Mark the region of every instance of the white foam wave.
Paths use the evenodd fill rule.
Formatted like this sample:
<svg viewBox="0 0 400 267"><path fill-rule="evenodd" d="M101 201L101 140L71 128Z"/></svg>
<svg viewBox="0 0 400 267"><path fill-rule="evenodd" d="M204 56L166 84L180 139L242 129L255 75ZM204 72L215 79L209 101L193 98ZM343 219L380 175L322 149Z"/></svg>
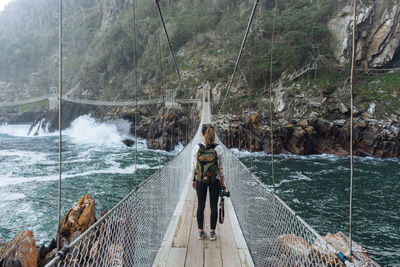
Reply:
<svg viewBox="0 0 400 267"><path fill-rule="evenodd" d="M297 181L311 181L313 180L309 177L300 172L297 171L295 172L289 176L292 179L284 179L279 182L280 183L275 184L277 188L278 187L282 185L282 184L289 183Z"/></svg>
<svg viewBox="0 0 400 267"><path fill-rule="evenodd" d="M292 178L293 178L293 180L301 181L302 180L308 181L312 181L312 179L304 174L298 171L295 172L289 176Z"/></svg>
<svg viewBox="0 0 400 267"><path fill-rule="evenodd" d="M79 117L73 121L70 128L64 131L65 135L71 138L74 143L85 144L113 146L117 145L122 146L122 140L129 136L129 122L121 120L109 123L107 122L98 122L88 114L83 116Z"/></svg>
<svg viewBox="0 0 400 267"><path fill-rule="evenodd" d="M30 135L28 135L29 129L31 125L19 124L3 124L5 125L0 125L0 134L5 134L10 136L19 137L23 137L32 138L32 137L36 138L46 136L54 136L58 135L58 132L49 133L47 129L43 130L44 129L40 129L37 136L33 136L35 131L33 129Z"/></svg>
<svg viewBox="0 0 400 267"><path fill-rule="evenodd" d="M27 196L21 193L11 193L9 194L2 194L2 201L9 201L21 199L26 197Z"/></svg>
<svg viewBox="0 0 400 267"><path fill-rule="evenodd" d="M279 154L275 154L275 157L277 160L282 159L291 159L312 160L327 160L333 162L340 160L345 159L345 158L329 154L323 154L303 155L299 155L288 153L285 154L281 153ZM240 158L245 157L251 157L251 156L256 158L259 157L266 157L272 155L267 153L258 151L259 152L251 152L247 150L240 150L236 148L231 148L233 149L230 149L234 154Z"/></svg>
<svg viewBox="0 0 400 267"><path fill-rule="evenodd" d="M24 164L35 164L39 162L50 165L56 163L53 161L49 161L47 158L48 154L39 152L28 151L14 150L0 150L0 158L3 157L8 157L6 158L12 157L17 158L13 161L18 161L20 160L24 162Z"/></svg>
<svg viewBox="0 0 400 267"><path fill-rule="evenodd" d="M124 168L120 168L119 165L113 165L108 168L99 170L98 169L92 170L76 173L71 172L66 174L62 176L62 179L66 179L71 178L88 176L98 174L134 174L134 165ZM0 187L4 187L6 186L19 184L31 182L38 182L58 180L59 178L58 174L51 175L47 176L25 177L13 177L11 173L4 176L0 176ZM146 164L137 164L137 170L144 169L158 169L158 166L152 167Z"/></svg>
<svg viewBox="0 0 400 267"><path fill-rule="evenodd" d="M25 137L29 136L27 134L29 130L30 125L10 125L6 124L4 125L0 125L0 133L12 136L21 137Z"/></svg>

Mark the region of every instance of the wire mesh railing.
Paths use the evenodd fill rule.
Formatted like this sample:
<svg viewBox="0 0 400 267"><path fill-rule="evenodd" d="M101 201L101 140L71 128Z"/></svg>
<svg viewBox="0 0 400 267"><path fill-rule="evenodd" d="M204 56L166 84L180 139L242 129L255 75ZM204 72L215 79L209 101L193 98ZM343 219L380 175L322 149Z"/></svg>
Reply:
<svg viewBox="0 0 400 267"><path fill-rule="evenodd" d="M154 260L177 204L181 196L190 171L190 160L194 144L199 142L200 135L199 130L194 138L178 155L136 188L78 238L58 252L56 257L45 266L151 266Z"/></svg>
<svg viewBox="0 0 400 267"><path fill-rule="evenodd" d="M226 183L231 193L231 200L238 220L255 266L345 266L337 256L337 251L331 246L311 227L303 220L280 199L267 188L255 175L251 173L241 161L228 149L224 145L224 170L226 179Z"/></svg>

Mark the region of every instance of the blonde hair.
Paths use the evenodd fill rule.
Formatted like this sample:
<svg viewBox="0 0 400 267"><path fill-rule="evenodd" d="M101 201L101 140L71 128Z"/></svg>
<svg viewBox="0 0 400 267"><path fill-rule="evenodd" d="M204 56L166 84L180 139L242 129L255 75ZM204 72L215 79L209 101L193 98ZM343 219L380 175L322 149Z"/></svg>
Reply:
<svg viewBox="0 0 400 267"><path fill-rule="evenodd" d="M203 134L205 146L207 147L213 144L214 144L215 140L215 136L214 129L212 127L208 127L204 133Z"/></svg>

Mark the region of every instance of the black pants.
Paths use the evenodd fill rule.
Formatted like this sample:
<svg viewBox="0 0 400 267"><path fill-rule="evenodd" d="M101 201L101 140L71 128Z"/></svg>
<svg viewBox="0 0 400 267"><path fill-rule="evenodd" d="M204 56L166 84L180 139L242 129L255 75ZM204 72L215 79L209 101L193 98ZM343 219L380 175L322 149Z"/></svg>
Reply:
<svg viewBox="0 0 400 267"><path fill-rule="evenodd" d="M197 216L198 228L203 230L204 216L204 211L206 200L207 188L209 188L211 215L210 222L211 229L216 229L216 225L218 216L218 202L220 187L220 182L221 181L217 180L213 183L203 183L196 180L196 189L198 200Z"/></svg>

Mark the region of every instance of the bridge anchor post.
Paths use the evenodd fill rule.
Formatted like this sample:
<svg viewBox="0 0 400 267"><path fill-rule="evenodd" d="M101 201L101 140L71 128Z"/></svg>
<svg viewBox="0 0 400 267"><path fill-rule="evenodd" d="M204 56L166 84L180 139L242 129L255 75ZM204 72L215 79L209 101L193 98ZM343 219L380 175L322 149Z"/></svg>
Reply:
<svg viewBox="0 0 400 267"><path fill-rule="evenodd" d="M53 96L48 98L49 104L49 110L55 109L58 105L59 104L58 102L58 98Z"/></svg>

